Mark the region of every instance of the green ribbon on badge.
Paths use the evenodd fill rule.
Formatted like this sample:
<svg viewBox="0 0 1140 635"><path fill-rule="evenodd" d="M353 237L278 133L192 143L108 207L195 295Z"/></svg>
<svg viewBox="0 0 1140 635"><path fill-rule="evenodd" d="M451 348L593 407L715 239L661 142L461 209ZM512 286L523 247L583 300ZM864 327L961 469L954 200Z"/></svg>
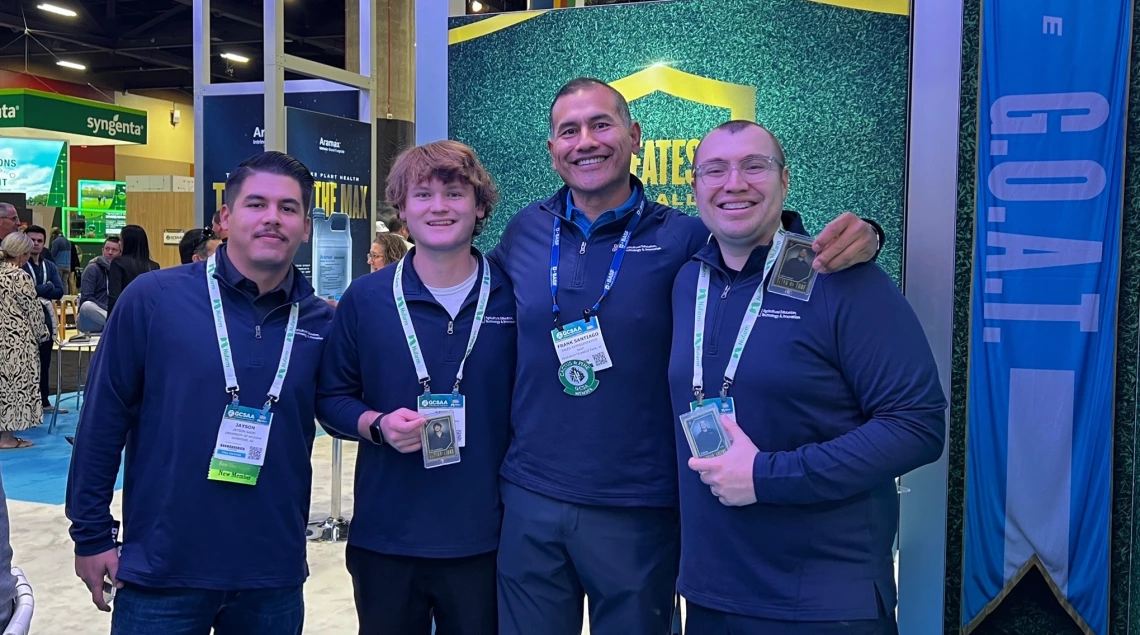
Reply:
<svg viewBox="0 0 1140 635"><path fill-rule="evenodd" d="M561 365L559 369L559 378L564 387L564 392L572 396L579 397L588 395L595 391L599 383L596 378L592 365L583 360L571 360Z"/></svg>

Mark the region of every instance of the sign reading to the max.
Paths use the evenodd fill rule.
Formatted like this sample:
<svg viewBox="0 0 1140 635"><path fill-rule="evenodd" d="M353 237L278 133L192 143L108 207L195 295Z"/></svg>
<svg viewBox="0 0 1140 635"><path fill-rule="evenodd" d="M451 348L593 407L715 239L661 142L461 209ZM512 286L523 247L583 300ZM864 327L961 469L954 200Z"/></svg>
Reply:
<svg viewBox="0 0 1140 635"><path fill-rule="evenodd" d="M368 273L367 255L373 231L370 184L371 176L371 125L358 121L289 107L287 111L287 152L307 166L315 179L312 232L309 247L302 247L295 260L298 268L310 278L318 296L338 300L353 279Z"/></svg>
<svg viewBox="0 0 1140 635"><path fill-rule="evenodd" d="M224 185L230 171L246 159L264 150L264 110L262 94L249 95L209 96L204 101L204 146L205 164L202 168L203 180L197 185L214 194L204 197L205 209L201 210L203 222L207 223L224 202ZM285 105L291 107L298 107L340 117L355 118L358 112L358 92L345 90L314 93L285 93Z"/></svg>
<svg viewBox="0 0 1140 635"><path fill-rule="evenodd" d="M1040 570L1057 597L1086 633L1107 633L1114 365L1131 1L1113 0L1091 3L1043 3L1027 0L984 3L980 106L977 223L972 299L962 622L967 632L978 626L1032 567Z"/></svg>

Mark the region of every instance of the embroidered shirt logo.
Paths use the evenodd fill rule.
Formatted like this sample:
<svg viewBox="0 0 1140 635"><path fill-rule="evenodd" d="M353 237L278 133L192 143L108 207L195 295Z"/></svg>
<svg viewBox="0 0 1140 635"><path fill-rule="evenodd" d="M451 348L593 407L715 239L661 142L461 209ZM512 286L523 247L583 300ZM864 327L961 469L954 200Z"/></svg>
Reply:
<svg viewBox="0 0 1140 635"><path fill-rule="evenodd" d="M489 316L484 317L484 323L487 324L508 325L512 325L517 322L513 316Z"/></svg>
<svg viewBox="0 0 1140 635"><path fill-rule="evenodd" d="M322 341L323 337L319 334L310 332L306 330L297 328L296 331L296 335L302 337L313 340Z"/></svg>
<svg viewBox="0 0 1140 635"><path fill-rule="evenodd" d="M788 310L783 310L761 309L760 317L763 317L777 319L787 319L798 320L802 318L796 311Z"/></svg>

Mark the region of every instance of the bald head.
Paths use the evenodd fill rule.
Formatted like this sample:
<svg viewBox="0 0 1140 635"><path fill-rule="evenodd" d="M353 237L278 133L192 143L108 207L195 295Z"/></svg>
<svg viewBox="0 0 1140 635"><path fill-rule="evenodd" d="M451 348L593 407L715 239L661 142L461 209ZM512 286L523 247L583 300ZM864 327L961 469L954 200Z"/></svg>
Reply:
<svg viewBox="0 0 1140 635"><path fill-rule="evenodd" d="M0 202L0 240L17 230L19 225L18 213L14 207L8 203Z"/></svg>

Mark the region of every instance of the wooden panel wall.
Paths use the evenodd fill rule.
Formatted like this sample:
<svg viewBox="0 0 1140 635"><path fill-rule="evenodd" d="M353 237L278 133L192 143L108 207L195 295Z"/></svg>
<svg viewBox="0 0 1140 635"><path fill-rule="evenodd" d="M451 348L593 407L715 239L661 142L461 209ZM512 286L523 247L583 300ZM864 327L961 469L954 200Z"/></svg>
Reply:
<svg viewBox="0 0 1140 635"><path fill-rule="evenodd" d="M181 265L177 245L163 245L163 232L167 230L180 230L187 231L197 226L195 221L193 193L181 192L127 192L127 222L143 227L147 234L152 257L163 269Z"/></svg>

